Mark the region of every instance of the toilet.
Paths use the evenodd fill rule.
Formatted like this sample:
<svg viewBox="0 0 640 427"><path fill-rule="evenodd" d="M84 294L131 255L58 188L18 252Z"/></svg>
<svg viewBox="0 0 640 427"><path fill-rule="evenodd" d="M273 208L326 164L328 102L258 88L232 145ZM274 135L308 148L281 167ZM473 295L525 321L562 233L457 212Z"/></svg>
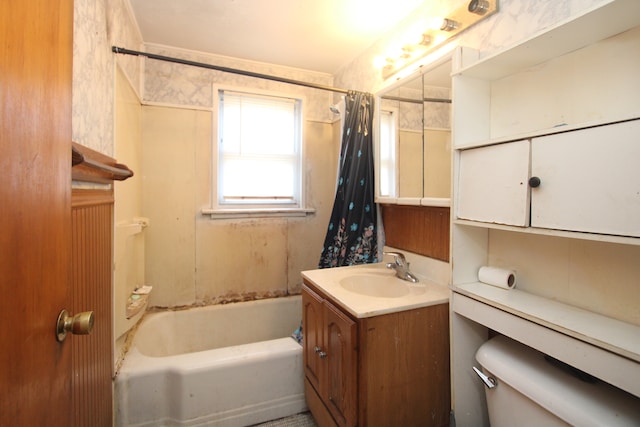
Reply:
<svg viewBox="0 0 640 427"><path fill-rule="evenodd" d="M561 362L550 360L542 353L504 336L496 336L481 346L476 353L476 360L482 365L482 372L487 378L489 385L493 382L495 386L491 388L485 387L486 399L491 427L562 426L640 426L640 399L609 384L567 366L561 367Z"/></svg>

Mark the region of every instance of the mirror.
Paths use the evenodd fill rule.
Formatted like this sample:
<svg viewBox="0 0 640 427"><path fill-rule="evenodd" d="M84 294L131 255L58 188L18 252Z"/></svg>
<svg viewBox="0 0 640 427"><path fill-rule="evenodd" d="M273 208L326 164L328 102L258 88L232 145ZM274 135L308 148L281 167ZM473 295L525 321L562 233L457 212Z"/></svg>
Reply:
<svg viewBox="0 0 640 427"><path fill-rule="evenodd" d="M451 56L428 66L424 66L417 72L392 84L378 94L378 198L383 202L402 204L427 205L448 205L450 196L451 152Z"/></svg>

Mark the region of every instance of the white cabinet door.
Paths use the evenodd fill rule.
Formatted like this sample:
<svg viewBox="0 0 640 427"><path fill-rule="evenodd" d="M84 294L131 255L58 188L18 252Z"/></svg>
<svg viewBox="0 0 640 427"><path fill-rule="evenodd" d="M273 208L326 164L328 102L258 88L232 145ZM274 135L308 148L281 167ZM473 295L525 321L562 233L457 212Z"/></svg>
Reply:
<svg viewBox="0 0 640 427"><path fill-rule="evenodd" d="M531 190L531 226L545 228L640 237L640 120L625 122L536 138L532 139L532 176L540 177L541 185Z"/></svg>
<svg viewBox="0 0 640 427"><path fill-rule="evenodd" d="M520 226L529 226L529 193L528 188L530 145L528 140L522 140L508 143L465 150L460 152L459 165L457 211L457 218Z"/></svg>

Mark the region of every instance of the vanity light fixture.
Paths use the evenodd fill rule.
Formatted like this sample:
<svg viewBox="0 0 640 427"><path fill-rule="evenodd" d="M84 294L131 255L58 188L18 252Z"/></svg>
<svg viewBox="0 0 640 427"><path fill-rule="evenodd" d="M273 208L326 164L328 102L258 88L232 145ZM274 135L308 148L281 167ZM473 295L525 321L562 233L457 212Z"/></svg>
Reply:
<svg viewBox="0 0 640 427"><path fill-rule="evenodd" d="M486 14L489 9L490 5L489 6L489 1L483 0L471 0L468 6L468 11L472 13L474 13L478 15L482 15Z"/></svg>
<svg viewBox="0 0 640 427"><path fill-rule="evenodd" d="M419 43L422 46L427 46L431 44L432 43L432 39L430 35L428 33L424 33L423 35L422 33L421 39Z"/></svg>
<svg viewBox="0 0 640 427"><path fill-rule="evenodd" d="M410 58L413 51L414 50L412 46L408 45L407 45L402 48L402 52L399 58L406 59Z"/></svg>
<svg viewBox="0 0 640 427"><path fill-rule="evenodd" d="M440 30L450 32L458 28L459 27L459 23L453 20L448 18L444 18L441 25Z"/></svg>
<svg viewBox="0 0 640 427"><path fill-rule="evenodd" d="M386 79L411 66L416 64L420 59L425 58L428 54L444 44L447 40L493 14L498 11L498 0L470 0L469 4L464 4L451 12L444 18L440 20L435 20L433 28L425 29L416 41L415 37L411 43L397 44L392 54L376 58L375 65L382 68L382 77ZM399 44L402 48L398 49Z"/></svg>

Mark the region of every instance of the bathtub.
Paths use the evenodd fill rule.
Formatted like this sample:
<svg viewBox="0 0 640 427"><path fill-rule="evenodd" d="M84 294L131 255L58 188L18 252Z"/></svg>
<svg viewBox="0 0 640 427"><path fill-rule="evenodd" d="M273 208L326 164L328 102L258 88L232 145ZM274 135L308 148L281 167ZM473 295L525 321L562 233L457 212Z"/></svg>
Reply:
<svg viewBox="0 0 640 427"><path fill-rule="evenodd" d="M301 296L286 297L195 308L186 310L155 312L146 314L134 336L132 344L114 381L116 426L246 426L306 411L303 382L302 348L290 335L299 326L301 317Z"/></svg>

